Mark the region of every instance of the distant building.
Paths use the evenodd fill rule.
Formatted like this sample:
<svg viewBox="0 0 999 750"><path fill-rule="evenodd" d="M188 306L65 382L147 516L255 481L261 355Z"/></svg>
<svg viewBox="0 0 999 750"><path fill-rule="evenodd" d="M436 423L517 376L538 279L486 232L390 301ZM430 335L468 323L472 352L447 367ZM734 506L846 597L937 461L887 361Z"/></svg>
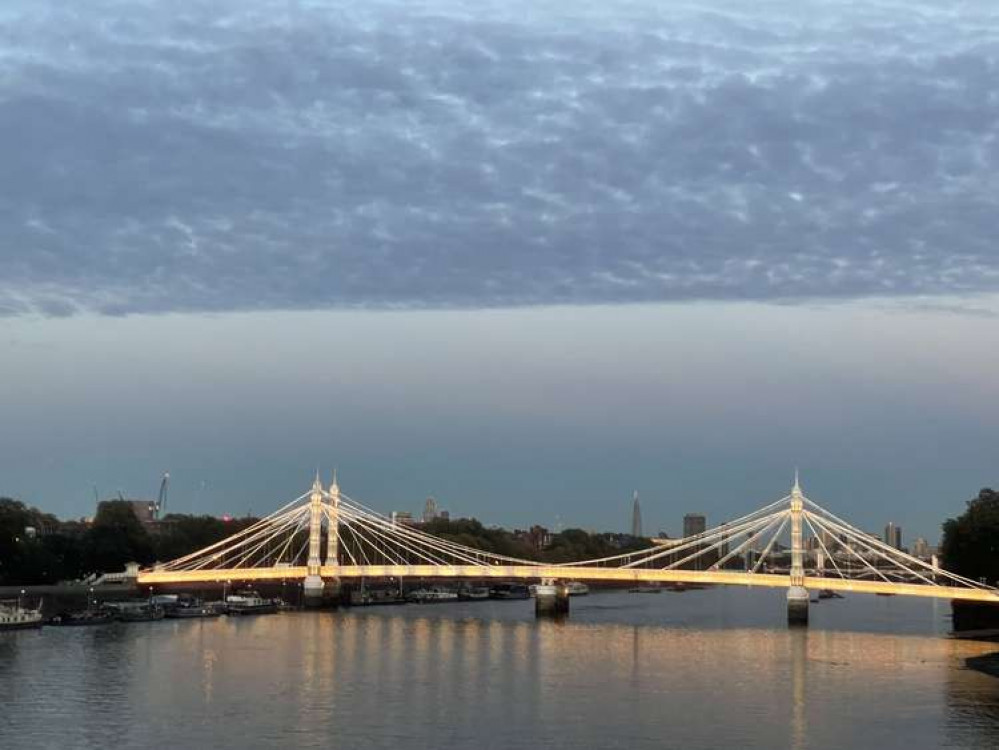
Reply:
<svg viewBox="0 0 999 750"><path fill-rule="evenodd" d="M440 510L437 516L439 520L448 521L450 520L450 515L448 510Z"/></svg>
<svg viewBox="0 0 999 750"><path fill-rule="evenodd" d="M902 550L902 530L900 526L896 526L893 522L889 522L886 526L884 532L884 543L896 549Z"/></svg>
<svg viewBox="0 0 999 750"><path fill-rule="evenodd" d="M412 514L406 511L393 511L391 514L391 521L393 525L400 525L411 526L415 524Z"/></svg>
<svg viewBox="0 0 999 750"><path fill-rule="evenodd" d="M638 492L639 491L635 490L633 496L632 520L631 533L632 537L642 537L642 518Z"/></svg>
<svg viewBox="0 0 999 750"><path fill-rule="evenodd" d="M912 548L912 554L913 556L923 560L930 560L934 554L934 549L929 544L925 538L919 537L914 540Z"/></svg>
<svg viewBox="0 0 999 750"><path fill-rule="evenodd" d="M683 536L688 537L704 533L706 529L706 516L701 514L685 514L683 521Z"/></svg>
<svg viewBox="0 0 999 750"><path fill-rule="evenodd" d="M424 523L428 523L438 518L439 512L437 501L432 497L428 497L426 500L422 518Z"/></svg>
<svg viewBox="0 0 999 750"><path fill-rule="evenodd" d="M517 529L513 532L514 538L526 544L536 551L540 551L550 546L553 540L553 534L545 527L538 525L534 525L527 530Z"/></svg>

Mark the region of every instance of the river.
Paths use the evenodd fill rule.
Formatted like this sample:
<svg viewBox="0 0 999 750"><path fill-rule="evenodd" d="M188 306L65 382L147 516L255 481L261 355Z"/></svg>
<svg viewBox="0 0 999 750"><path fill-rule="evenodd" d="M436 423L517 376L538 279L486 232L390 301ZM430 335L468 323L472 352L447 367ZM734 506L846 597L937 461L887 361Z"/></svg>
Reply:
<svg viewBox="0 0 999 750"><path fill-rule="evenodd" d="M659 594L600 593L573 599L571 616L563 622L535 621L531 601L413 605L194 621L175 621L0 633L0 749L89 748L104 750L319 748L351 750L370 748L592 748L714 750L721 748L905 748L999 748L999 680L964 667L965 658L995 651L996 645L947 640L949 604L930 600L857 596L812 605L810 628L789 630L784 623L783 592L722 588Z"/></svg>

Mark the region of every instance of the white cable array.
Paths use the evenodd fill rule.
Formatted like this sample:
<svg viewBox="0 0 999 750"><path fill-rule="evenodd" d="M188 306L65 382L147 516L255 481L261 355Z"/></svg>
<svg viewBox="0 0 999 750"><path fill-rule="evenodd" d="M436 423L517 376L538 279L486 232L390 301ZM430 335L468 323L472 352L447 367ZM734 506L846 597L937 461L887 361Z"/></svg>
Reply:
<svg viewBox="0 0 999 750"><path fill-rule="evenodd" d="M694 559L702 554L732 538L754 531L767 525L774 517L786 511L781 511L766 516L741 523L723 525L696 535L679 540L678 544L654 548L655 551L620 567L631 568L664 558L674 556L678 553L694 548L697 552L688 559ZM675 563L666 567L666 569L677 567ZM704 546L708 541L714 541L712 545ZM581 565L577 562L574 566Z"/></svg>
<svg viewBox="0 0 999 750"><path fill-rule="evenodd" d="M426 565L441 567L541 567L564 570L566 575L583 574L583 569L601 567L637 571L644 568L668 571L681 569L700 559L712 560L706 571L719 571L729 561L767 538L767 544L749 572L758 572L784 534L793 512L788 505L789 495L730 522L665 545L581 561L546 563L480 550L398 523L342 493L335 496L317 486L232 536L154 568L154 572L189 573L218 570L231 574L243 569L303 565L309 543L310 503L322 501L321 523L327 528L327 546L336 540L340 558L326 561L328 565L361 567ZM923 585L941 588L940 580L978 591L999 591L930 564L869 536L802 495L805 505L800 516L840 580L879 580L886 583L919 581ZM860 571L840 567L844 557L860 561ZM825 535L836 541L827 547ZM770 566L771 574L783 568ZM819 570L819 579L827 572Z"/></svg>
<svg viewBox="0 0 999 750"><path fill-rule="evenodd" d="M863 540L864 544L872 547L884 557L887 557L904 569L908 570L914 575L926 581L925 577L910 570L909 565L935 576L941 576L964 587L979 589L993 589L976 581L929 564L909 554L888 545L879 539L866 534L811 500L805 497L805 503L815 509L818 513L825 517L827 523L831 523L839 527L850 536ZM940 585L934 581L929 581L933 585Z"/></svg>

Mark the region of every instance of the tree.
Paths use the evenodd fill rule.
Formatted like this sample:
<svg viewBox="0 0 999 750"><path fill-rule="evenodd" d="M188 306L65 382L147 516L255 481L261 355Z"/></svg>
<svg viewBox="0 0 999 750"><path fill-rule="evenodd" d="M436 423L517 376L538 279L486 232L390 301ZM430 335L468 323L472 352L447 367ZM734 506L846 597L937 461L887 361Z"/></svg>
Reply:
<svg viewBox="0 0 999 750"><path fill-rule="evenodd" d="M127 562L138 562L145 565L154 561L155 555L151 538L134 513L128 501L115 500L101 503L93 524L84 536L84 566L91 572L112 572L122 570Z"/></svg>
<svg viewBox="0 0 999 750"><path fill-rule="evenodd" d="M32 584L53 582L66 574L62 545L64 538L51 532L59 526L56 518L10 498L0 498L0 584ZM29 536L26 531L29 527L34 528L38 535Z"/></svg>
<svg viewBox="0 0 999 750"><path fill-rule="evenodd" d="M999 581L999 493L987 488L981 490L976 498L968 502L966 511L956 518L948 519L943 526L942 556L944 564L949 570L974 580L985 578L990 584Z"/></svg>
<svg viewBox="0 0 999 750"><path fill-rule="evenodd" d="M154 539L155 559L162 561L174 559L206 547L246 528L259 520L251 517L227 520L205 515L198 516L171 514L162 519L163 530Z"/></svg>

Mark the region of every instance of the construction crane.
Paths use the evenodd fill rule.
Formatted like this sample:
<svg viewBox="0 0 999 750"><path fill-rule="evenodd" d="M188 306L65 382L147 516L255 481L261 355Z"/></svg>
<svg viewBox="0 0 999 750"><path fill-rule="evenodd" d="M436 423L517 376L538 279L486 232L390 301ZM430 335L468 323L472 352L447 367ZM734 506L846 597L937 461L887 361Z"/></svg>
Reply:
<svg viewBox="0 0 999 750"><path fill-rule="evenodd" d="M162 478L157 502L155 508L155 515L157 519L162 518L167 502L167 494L169 479L169 472L165 472Z"/></svg>

